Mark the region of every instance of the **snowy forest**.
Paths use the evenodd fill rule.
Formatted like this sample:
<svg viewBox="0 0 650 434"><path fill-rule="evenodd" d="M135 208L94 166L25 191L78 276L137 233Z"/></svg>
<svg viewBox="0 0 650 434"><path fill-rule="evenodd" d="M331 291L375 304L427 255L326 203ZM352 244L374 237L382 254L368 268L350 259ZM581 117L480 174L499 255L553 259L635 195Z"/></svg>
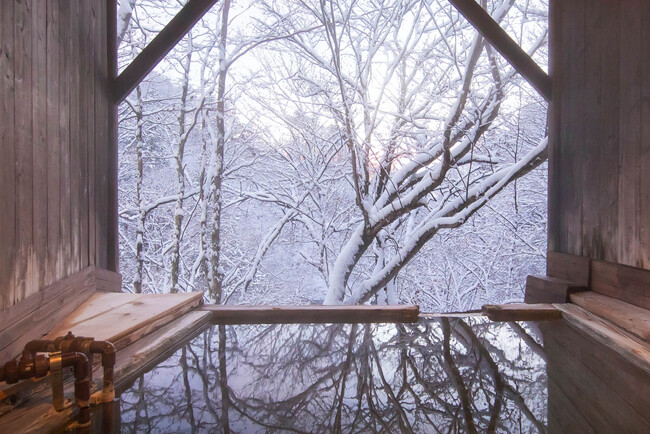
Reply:
<svg viewBox="0 0 650 434"><path fill-rule="evenodd" d="M142 293L205 291L207 302L235 304L418 304L423 311L464 311L486 304L522 300L526 274L543 274L545 265L547 172L546 102L445 0L220 0L119 107L119 208L120 264L124 291ZM182 7L183 0L119 0L118 5L119 66L122 70ZM548 6L545 0L478 0L494 19L546 70Z"/></svg>

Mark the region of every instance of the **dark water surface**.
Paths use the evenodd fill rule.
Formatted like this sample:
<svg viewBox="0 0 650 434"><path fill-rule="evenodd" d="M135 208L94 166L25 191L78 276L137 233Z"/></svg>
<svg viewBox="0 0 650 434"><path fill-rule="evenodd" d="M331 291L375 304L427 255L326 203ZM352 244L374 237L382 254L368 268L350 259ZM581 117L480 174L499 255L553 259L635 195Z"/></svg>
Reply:
<svg viewBox="0 0 650 434"><path fill-rule="evenodd" d="M254 325L214 326L201 334L160 365L136 381L132 387L120 396L120 415L113 415L122 432L235 432L248 433L281 432L389 432L435 433L440 432L543 432L546 426L547 406L546 362L536 325L525 323L493 323L478 317L426 320L414 324Z"/></svg>

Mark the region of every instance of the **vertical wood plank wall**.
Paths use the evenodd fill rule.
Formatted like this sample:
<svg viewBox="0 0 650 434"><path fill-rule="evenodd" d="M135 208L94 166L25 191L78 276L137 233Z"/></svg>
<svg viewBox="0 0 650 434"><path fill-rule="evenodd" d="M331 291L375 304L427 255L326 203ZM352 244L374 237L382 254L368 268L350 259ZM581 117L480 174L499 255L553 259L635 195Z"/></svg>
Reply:
<svg viewBox="0 0 650 434"><path fill-rule="evenodd" d="M553 107L550 115L549 250L563 252L641 268L650 269L650 2L646 0L574 0L570 1L552 0L550 20L551 72L554 79Z"/></svg>
<svg viewBox="0 0 650 434"><path fill-rule="evenodd" d="M109 191L112 186L112 145L108 142L114 138L114 106L109 99L108 81L110 62L107 38L107 6L112 2L104 0L7 0L0 3L0 311L22 300L43 288L89 265L115 270L113 239L108 246L108 233L114 207L115 192Z"/></svg>

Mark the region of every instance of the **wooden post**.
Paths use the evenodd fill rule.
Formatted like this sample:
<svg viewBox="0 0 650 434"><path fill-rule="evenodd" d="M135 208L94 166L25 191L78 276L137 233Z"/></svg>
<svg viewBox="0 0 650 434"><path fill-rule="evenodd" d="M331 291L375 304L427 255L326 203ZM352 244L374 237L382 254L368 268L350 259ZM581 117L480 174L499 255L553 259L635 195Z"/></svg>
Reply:
<svg viewBox="0 0 650 434"><path fill-rule="evenodd" d="M108 182L107 231L107 267L109 271L119 272L118 195L118 106L112 98L109 103L107 143L108 147ZM107 94L110 99L117 74L117 0L106 0L107 28L108 83Z"/></svg>

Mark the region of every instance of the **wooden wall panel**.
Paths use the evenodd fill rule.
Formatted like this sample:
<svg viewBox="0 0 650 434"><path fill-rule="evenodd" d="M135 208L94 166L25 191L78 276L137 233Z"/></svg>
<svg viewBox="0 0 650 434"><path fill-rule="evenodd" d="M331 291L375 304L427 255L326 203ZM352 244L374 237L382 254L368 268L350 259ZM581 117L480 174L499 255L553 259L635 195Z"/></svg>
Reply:
<svg viewBox="0 0 650 434"><path fill-rule="evenodd" d="M606 347L591 337L560 321L540 323L544 339L544 347L547 355L548 397L548 417L550 433L581 433L650 432L650 379L647 374L611 349Z"/></svg>
<svg viewBox="0 0 650 434"><path fill-rule="evenodd" d="M551 74L554 80L554 98L551 113L551 135L549 195L549 250L650 269L650 121L650 3L646 0L582 0L570 1L552 0L550 33L551 49Z"/></svg>
<svg viewBox="0 0 650 434"><path fill-rule="evenodd" d="M0 294L0 305L5 305L13 302L13 292L3 287L4 283L13 272L10 256L15 250L15 228L16 224L15 213L15 155L14 112L14 84L15 80L14 63L14 10L15 6L13 2L6 2L0 9L0 160L1 164L0 177L0 228L0 277Z"/></svg>
<svg viewBox="0 0 650 434"><path fill-rule="evenodd" d="M114 2L105 0L11 0L0 3L0 312L59 280L91 265L101 268L117 268L115 262L108 259L108 252L116 249L108 235L109 201L115 194L109 191L110 169L108 164L114 145L109 143L114 122L110 115L115 109L109 94L109 61L107 19Z"/></svg>
<svg viewBox="0 0 650 434"><path fill-rule="evenodd" d="M650 51L650 6L649 2L644 2L641 10L642 24L641 45L644 53L641 57L641 91L642 95L640 116L641 120L641 141L639 161L643 181L640 186L640 216L643 221L647 221L650 215L650 175L647 174L650 169ZM641 250L639 259L642 264L650 264L650 228L646 225L642 224L640 228L640 245L646 247Z"/></svg>
<svg viewBox="0 0 650 434"><path fill-rule="evenodd" d="M14 74L13 90L7 97L11 98L13 93L14 105L15 191L14 200L16 209L15 222L15 251L3 253L13 265L8 268L13 271L11 286L7 291L9 302L14 303L24 298L33 291L31 287L38 287L37 277L34 272L38 267L37 255L33 240L33 205L32 201L33 187L32 159L33 155L32 136L32 62L32 2L14 2L14 56L13 60ZM2 162L7 165L12 162Z"/></svg>

